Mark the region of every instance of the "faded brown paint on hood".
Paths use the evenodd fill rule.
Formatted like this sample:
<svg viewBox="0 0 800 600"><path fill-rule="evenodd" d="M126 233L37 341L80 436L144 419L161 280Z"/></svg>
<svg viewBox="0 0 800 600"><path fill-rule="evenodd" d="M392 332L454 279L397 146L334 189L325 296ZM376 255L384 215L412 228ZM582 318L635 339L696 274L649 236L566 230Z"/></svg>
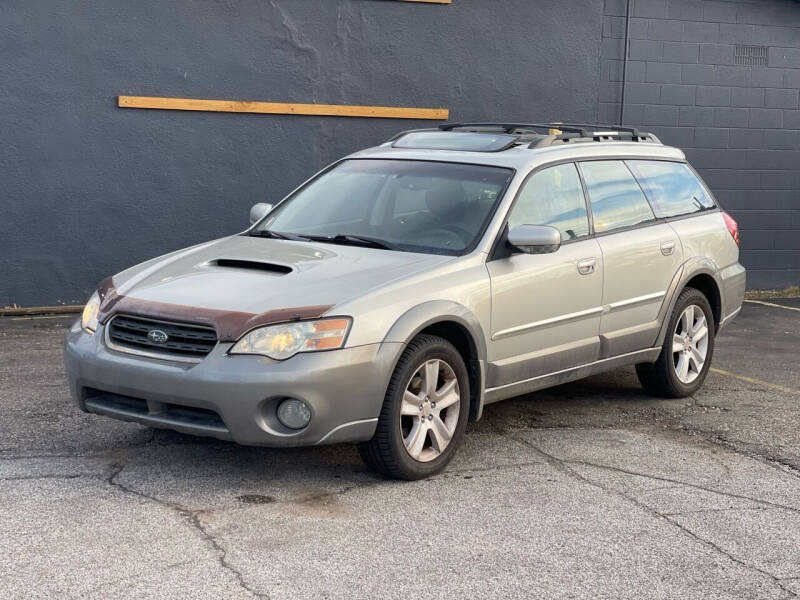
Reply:
<svg viewBox="0 0 800 600"><path fill-rule="evenodd" d="M314 306L334 306L403 277L451 261L453 257L402 252L310 242L299 242L241 236L233 236L169 255L140 268L134 268L113 277L117 294L144 301L218 310L257 314L272 310ZM213 265L217 259L232 259L273 263L292 268L288 274Z"/></svg>

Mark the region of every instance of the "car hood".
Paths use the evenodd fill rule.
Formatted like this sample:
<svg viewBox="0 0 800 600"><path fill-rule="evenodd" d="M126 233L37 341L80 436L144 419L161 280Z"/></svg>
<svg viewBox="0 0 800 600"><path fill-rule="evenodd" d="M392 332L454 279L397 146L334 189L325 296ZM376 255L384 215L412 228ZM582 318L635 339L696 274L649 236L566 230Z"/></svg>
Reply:
<svg viewBox="0 0 800 600"><path fill-rule="evenodd" d="M260 313L268 310L314 305L336 305L403 277L449 262L453 257L311 242L288 241L237 235L180 251L150 262L143 268L124 272L113 278L118 294L147 301L250 313Z"/></svg>

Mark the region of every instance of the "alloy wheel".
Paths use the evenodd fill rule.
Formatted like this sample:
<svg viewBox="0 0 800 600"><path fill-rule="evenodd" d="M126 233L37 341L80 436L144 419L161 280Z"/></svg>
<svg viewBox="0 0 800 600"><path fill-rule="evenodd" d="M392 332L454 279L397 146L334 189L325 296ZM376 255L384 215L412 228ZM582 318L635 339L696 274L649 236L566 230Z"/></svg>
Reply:
<svg viewBox="0 0 800 600"><path fill-rule="evenodd" d="M685 308L678 320L673 336L672 354L675 371L678 378L683 384L688 384L694 381L701 373L706 360L708 349L708 326L705 314L699 306L692 304Z"/></svg>
<svg viewBox="0 0 800 600"><path fill-rule="evenodd" d="M454 370L446 361L439 359L430 359L421 364L414 373L407 384L401 405L401 432L406 450L413 459L422 462L429 462L442 454L449 444L457 428L461 402L460 390Z"/></svg>

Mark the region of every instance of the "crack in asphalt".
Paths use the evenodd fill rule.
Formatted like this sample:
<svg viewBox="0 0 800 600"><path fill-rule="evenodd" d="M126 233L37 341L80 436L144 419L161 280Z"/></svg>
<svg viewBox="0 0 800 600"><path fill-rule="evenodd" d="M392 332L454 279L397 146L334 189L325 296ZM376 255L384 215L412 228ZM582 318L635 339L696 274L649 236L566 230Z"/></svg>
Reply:
<svg viewBox="0 0 800 600"><path fill-rule="evenodd" d="M778 510L770 507L760 506L755 507L733 507L710 509L712 508L685 511L681 511L669 513L663 513L663 516L686 516L696 514L714 513L723 512L754 511Z"/></svg>
<svg viewBox="0 0 800 600"><path fill-rule="evenodd" d="M693 394L689 394L688 398L693 401L691 406L702 408L709 410L724 412L729 412L732 410L729 408L723 407L701 403Z"/></svg>
<svg viewBox="0 0 800 600"><path fill-rule="evenodd" d="M67 475L57 474L45 474L41 475L28 475L4 477L0 477L0 481L15 481L34 480L57 479L72 479L96 477L96 474L71 474Z"/></svg>
<svg viewBox="0 0 800 600"><path fill-rule="evenodd" d="M734 453L759 462L776 469L782 473L800 478L800 467L786 459L776 456L771 453L760 451L759 444L750 444L725 438L720 432L708 431L701 428L690 426L680 423L680 430L672 426L671 431L683 431L702 435L710 443L721 446ZM702 406L693 395L688 396L696 405ZM746 445L752 449L742 448ZM675 419L674 415L670 416Z"/></svg>
<svg viewBox="0 0 800 600"><path fill-rule="evenodd" d="M735 453L757 461L761 463L776 469L780 472L795 477L800 478L800 467L785 459L766 452L759 451L759 444L747 444L754 447L750 451L740 447L746 445L744 442L726 439L718 434L710 434L712 437L711 441L730 450Z"/></svg>
<svg viewBox="0 0 800 600"><path fill-rule="evenodd" d="M644 511L670 524L700 543L747 569L758 573L772 580L777 587L791 597L797 597L797 594L782 584L782 579L760 568L745 562L710 540L704 538L676 520L672 519L668 513L662 513L624 492L611 488L578 473L568 465L577 464L605 468L629 474L642 476L661 481L669 481L669 479L639 474L624 470L600 465L595 465L586 461L572 461L560 459L546 452L528 440L509 435L508 437L532 449L546 459L550 464L563 473L579 481L597 488L609 494L621 497ZM719 492L701 487L701 489L731 497L743 497L723 492ZM679 482L690 487L699 487L685 482ZM772 505L772 503L750 499L754 501ZM797 509L788 509L799 512ZM776 506L780 508L789 508L785 507Z"/></svg>
<svg viewBox="0 0 800 600"><path fill-rule="evenodd" d="M0 455L0 460L32 460L46 458L91 458L94 456L90 454L75 453L45 454L23 455Z"/></svg>
<svg viewBox="0 0 800 600"><path fill-rule="evenodd" d="M449 476L459 476L464 474L494 472L512 470L533 466L541 466L547 464L543 461L524 461L526 462L513 463L484 467L479 467L456 469L448 469L440 474L435 475L427 478L427 480L433 481L441 479L445 479Z"/></svg>
<svg viewBox="0 0 800 600"><path fill-rule="evenodd" d="M199 446L195 440L191 440L162 443L157 442L152 435L150 439L142 443L125 445L117 447L111 450L102 450L86 452L53 453L33 454L0 454L0 461L28 460L56 458L103 458L107 459L112 456L121 452L149 447L156 448L164 448L184 446Z"/></svg>
<svg viewBox="0 0 800 600"><path fill-rule="evenodd" d="M105 480L108 485L125 493L153 502L176 512L188 522L214 550L217 555L217 561L220 566L234 575L241 588L257 598L263 598L269 600L269 596L252 588L245 579L243 574L228 560L227 551L207 529L200 520L200 514L205 511L189 509L177 503L164 500L129 487L119 482L117 478L124 469L124 465L115 463L111 465L111 473Z"/></svg>
<svg viewBox="0 0 800 600"><path fill-rule="evenodd" d="M580 460L555 459L565 464L580 465L599 469L612 471L653 480L676 484L723 496L743 500L747 500L770 507L797 513L800 513L800 509L791 506L775 503L770 501L736 493L724 491L693 483L652 474L645 473L629 470L623 468Z"/></svg>
<svg viewBox="0 0 800 600"><path fill-rule="evenodd" d="M103 590L109 586L119 584L125 583L124 590L130 589L134 585L140 581L139 576L127 576L105 581L98 585L87 589L85 593L91 593ZM156 573L163 573L185 566L193 564L193 560L187 560L168 564L160 568L156 569Z"/></svg>
<svg viewBox="0 0 800 600"><path fill-rule="evenodd" d="M107 484L123 492L160 505L177 513L199 532L202 538L210 544L217 554L217 561L221 567L232 573L241 587L255 597L269 600L269 595L253 588L245 579L243 573L234 566L229 559L227 550L208 530L200 518L202 514L210 511L199 509L190 509L178 503L159 498L132 488L118 481L118 477L125 467L117 462L111 465L111 474L104 480ZM357 484L346 486L338 490L305 496L300 499L275 501L269 505L276 505L287 504L300 505L312 503L332 497L342 496L352 491L386 483L382 478Z"/></svg>

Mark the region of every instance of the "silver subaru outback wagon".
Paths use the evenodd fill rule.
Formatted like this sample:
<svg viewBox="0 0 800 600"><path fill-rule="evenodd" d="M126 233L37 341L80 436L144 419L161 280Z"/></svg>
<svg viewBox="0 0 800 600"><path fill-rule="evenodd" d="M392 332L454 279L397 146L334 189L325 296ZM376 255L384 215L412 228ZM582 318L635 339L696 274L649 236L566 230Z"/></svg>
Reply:
<svg viewBox="0 0 800 600"><path fill-rule="evenodd" d="M251 227L245 232L159 257L104 279L67 335L65 357L71 392L81 410L147 425L253 445L292 446L354 442L368 465L392 478L417 479L437 472L451 460L470 420L480 419L486 404L626 365L633 365L646 391L661 397L684 397L699 389L709 371L716 333L740 311L745 287L745 271L738 261L738 228L677 149L664 146L654 135L631 128L583 125L468 123L405 132L377 147L352 154L322 171L274 206L258 203L251 211Z"/></svg>

